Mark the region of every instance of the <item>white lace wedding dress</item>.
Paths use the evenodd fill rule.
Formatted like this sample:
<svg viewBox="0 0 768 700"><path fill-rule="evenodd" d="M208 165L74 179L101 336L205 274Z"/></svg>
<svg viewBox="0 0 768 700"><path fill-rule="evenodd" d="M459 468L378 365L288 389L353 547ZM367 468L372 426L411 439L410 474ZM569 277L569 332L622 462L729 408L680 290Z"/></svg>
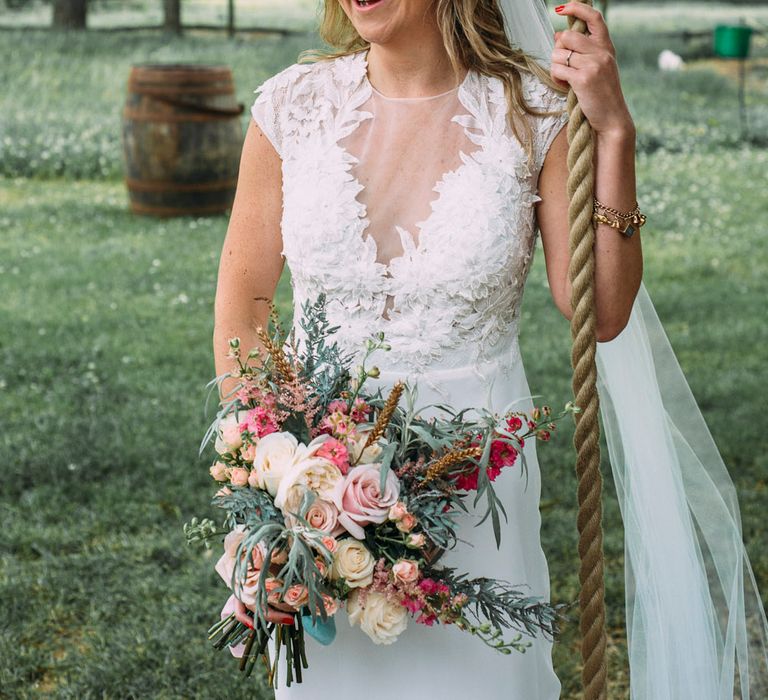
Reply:
<svg viewBox="0 0 768 700"><path fill-rule="evenodd" d="M283 253L291 273L295 307L325 291L331 323L340 326L336 338L345 349L362 352L365 338L382 329L393 349L373 357L382 374L371 386L389 387L399 378L419 383L418 405L444 400L456 408L482 405L499 412L515 399L520 410L532 407L517 341L520 307L536 239L534 208L538 174L550 143L567 120L567 115L529 116L535 136L533 161L529 163L505 119L506 106L502 81L469 70L459 86L436 96L397 99L380 94L368 80L366 50L315 64L293 64L259 86L251 114L283 160ZM309 667L304 682L286 689L282 667L276 699L343 700L438 697L442 700L556 700L561 688L551 661L552 642L539 636L524 654L501 655L455 627L426 627L412 621L394 645L376 645L340 611L336 618L337 638L327 647L307 637ZM533 441L526 444L528 485L517 467L505 469L494 483L509 517L502 525L501 548L497 551L489 521L475 528L476 513L466 517L457 534L467 542L447 554L444 561L465 571L527 585L527 593L549 599L549 572L540 541L540 474ZM522 75L526 102L540 109L564 109L566 100L532 75Z"/></svg>

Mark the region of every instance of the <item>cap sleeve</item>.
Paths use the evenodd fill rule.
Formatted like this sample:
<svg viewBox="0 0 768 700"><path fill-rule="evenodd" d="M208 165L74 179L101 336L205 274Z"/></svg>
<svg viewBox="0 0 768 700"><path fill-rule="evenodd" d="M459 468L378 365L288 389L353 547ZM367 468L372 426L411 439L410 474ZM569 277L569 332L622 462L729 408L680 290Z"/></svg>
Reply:
<svg viewBox="0 0 768 700"><path fill-rule="evenodd" d="M292 95L298 78L308 72L311 68L306 64L294 63L261 83L253 92L257 95L250 110L253 119L273 146L282 160L286 154L286 138L291 127L287 122Z"/></svg>
<svg viewBox="0 0 768 700"><path fill-rule="evenodd" d="M276 80L277 76L273 76L258 86L254 92L257 96L252 105L250 111L253 119L270 142L278 154L283 157L281 120L284 113L283 105L285 104L285 89L279 89Z"/></svg>
<svg viewBox="0 0 768 700"><path fill-rule="evenodd" d="M535 171L539 173L551 144L562 128L568 122L567 101L567 95L558 92L531 73L526 73L523 82L526 100L529 105L540 111L558 111L558 114L551 116L532 116L534 133L533 155Z"/></svg>

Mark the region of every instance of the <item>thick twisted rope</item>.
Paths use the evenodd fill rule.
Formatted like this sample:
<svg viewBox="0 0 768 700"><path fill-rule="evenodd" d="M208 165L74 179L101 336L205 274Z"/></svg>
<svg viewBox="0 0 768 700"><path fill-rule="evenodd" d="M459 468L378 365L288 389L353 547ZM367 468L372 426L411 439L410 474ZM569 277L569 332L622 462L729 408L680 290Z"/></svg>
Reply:
<svg viewBox="0 0 768 700"><path fill-rule="evenodd" d="M567 181L570 255L569 276L572 287L571 305L573 313L571 323L574 402L582 411L575 414L574 446L577 454L575 467L578 481L579 576L581 587L579 595L583 694L584 700L606 700L606 654L603 547L600 457L597 389L594 287L594 230L592 221L594 184L594 141L591 127L580 108L574 91L570 88L567 99L569 119L567 130L569 146L567 162L569 172ZM582 20L568 15L568 29L585 33L587 24ZM578 0L592 6L591 0Z"/></svg>

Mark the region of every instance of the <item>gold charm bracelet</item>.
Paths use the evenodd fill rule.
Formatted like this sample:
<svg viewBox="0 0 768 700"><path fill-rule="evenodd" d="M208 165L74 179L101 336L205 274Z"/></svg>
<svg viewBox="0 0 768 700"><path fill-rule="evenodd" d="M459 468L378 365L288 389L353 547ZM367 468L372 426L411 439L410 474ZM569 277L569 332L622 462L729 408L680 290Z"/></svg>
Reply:
<svg viewBox="0 0 768 700"><path fill-rule="evenodd" d="M640 212L637 202L631 211L625 213L606 206L593 197L593 213L592 217L594 224L603 223L608 225L622 233L625 237L630 237L646 223L646 216ZM609 218L605 213L612 214L614 218Z"/></svg>

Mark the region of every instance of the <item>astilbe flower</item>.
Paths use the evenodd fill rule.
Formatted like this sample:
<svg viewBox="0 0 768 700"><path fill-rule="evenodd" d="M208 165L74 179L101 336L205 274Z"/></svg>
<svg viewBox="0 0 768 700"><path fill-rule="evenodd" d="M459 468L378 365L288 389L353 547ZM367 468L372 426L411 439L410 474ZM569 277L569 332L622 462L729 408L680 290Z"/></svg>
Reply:
<svg viewBox="0 0 768 700"><path fill-rule="evenodd" d="M310 389L298 375L298 373L294 373L294 377L280 385L279 393L275 404L279 404L274 410L274 414L279 425L285 422L291 415L301 414L310 432L316 415L321 409L318 399L310 395Z"/></svg>

